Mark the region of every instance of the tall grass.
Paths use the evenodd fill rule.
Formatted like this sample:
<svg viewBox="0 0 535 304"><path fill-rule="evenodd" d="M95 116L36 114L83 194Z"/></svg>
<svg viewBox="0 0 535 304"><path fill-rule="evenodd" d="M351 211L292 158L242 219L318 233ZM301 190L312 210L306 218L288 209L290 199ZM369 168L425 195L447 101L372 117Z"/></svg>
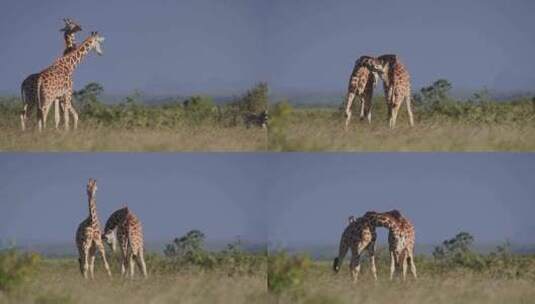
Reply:
<svg viewBox="0 0 535 304"><path fill-rule="evenodd" d="M183 102L172 102L160 105L147 105L133 99L117 105L106 105L98 101L80 105L80 130L68 132L53 130L51 116L46 131L40 134L33 129L27 132L20 132L19 112L21 105L17 98L4 99L0 104L0 151L240 151L535 151L535 102L525 99L498 102L485 100L481 101L457 101L449 99L427 103L414 104L415 127L411 128L403 105L395 129L391 131L387 126L386 106L382 97L375 98L371 124L360 121L356 112L348 131L344 132L344 118L342 112L335 107L292 107L288 102L276 103L271 106L268 131L260 128L246 128L242 119L248 108L236 102L216 106L209 98L193 97ZM245 99L257 100L246 94Z"/></svg>

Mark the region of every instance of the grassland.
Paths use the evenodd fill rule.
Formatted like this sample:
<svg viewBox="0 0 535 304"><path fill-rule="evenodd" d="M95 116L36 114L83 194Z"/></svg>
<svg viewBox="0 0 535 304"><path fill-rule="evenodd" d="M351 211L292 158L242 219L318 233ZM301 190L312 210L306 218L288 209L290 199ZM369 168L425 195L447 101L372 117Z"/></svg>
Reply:
<svg viewBox="0 0 535 304"><path fill-rule="evenodd" d="M347 132L343 131L343 120L336 109L322 108L324 109L296 109L288 119L286 129L277 144L271 146L272 150L285 151L434 151L535 151L535 121L486 123L455 120L442 117L433 117L427 118L419 113L416 117L416 125L412 128L408 126L408 120L404 112L399 116L396 128L392 130L387 127L386 113L376 113L371 124L359 121L358 117L352 120L350 128Z"/></svg>
<svg viewBox="0 0 535 304"><path fill-rule="evenodd" d="M533 286L535 282L535 260L531 256L528 266L524 265L523 274L514 273L518 270L512 270L507 274L497 270L493 271L476 271L464 268L439 269L428 261L418 260L419 279L415 280L409 276L406 282L401 282L398 277L393 281L389 281L388 277L387 260L378 262L378 282L374 281L370 273L368 263L363 263L359 280L356 284L352 283L350 278L347 259L338 275L333 273L331 267L331 262L312 262L301 278L303 284L293 291L282 293L278 303L407 303L432 303L436 304L449 303L535 303L535 290Z"/></svg>
<svg viewBox="0 0 535 304"><path fill-rule="evenodd" d="M283 102L271 104L268 131L258 127L246 128L242 120L243 113L250 110L239 103L218 105L201 98L193 98L189 101L158 105L147 105L141 102L128 102L115 105L107 105L97 100L78 106L80 110L80 126L78 130L67 132L50 128L41 134L33 130L21 132L19 123L20 101L14 97L0 102L0 151L321 151L535 151L535 101L525 98L508 101L458 101L450 99L415 103L415 127L409 127L404 105L398 117L397 126L392 130L387 127L386 107L382 96L374 99L372 124L360 121L356 112L349 130L344 132L344 116L336 106L311 107L295 106ZM263 96L261 105L253 107L260 109L267 105L267 96ZM244 100L256 100L248 97ZM51 116L48 125L52 124Z"/></svg>
<svg viewBox="0 0 535 304"><path fill-rule="evenodd" d="M8 293L3 293L0 289L0 303L251 303L258 299L263 299L267 297L266 278L261 269L253 274L230 275L224 271L216 271L186 270L173 272L155 270L148 260L149 278L143 281L139 276L133 280L125 280L118 277L118 269L114 268L115 278L110 279L106 277L104 270L98 259L95 268L95 281L85 281L80 274L76 258L65 258L63 259L46 259L41 262L35 274L23 284Z"/></svg>

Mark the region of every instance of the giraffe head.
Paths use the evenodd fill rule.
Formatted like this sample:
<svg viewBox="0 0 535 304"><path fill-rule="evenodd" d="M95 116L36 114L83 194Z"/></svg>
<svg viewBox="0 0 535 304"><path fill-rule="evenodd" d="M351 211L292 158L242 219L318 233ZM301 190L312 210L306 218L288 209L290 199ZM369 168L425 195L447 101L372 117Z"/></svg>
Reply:
<svg viewBox="0 0 535 304"><path fill-rule="evenodd" d="M104 233L103 233L101 237L103 241L107 243L111 248L113 252L116 252L117 248L117 227L113 228L115 229L106 229Z"/></svg>
<svg viewBox="0 0 535 304"><path fill-rule="evenodd" d="M336 273L338 273L340 269L340 261L338 257L336 257L333 262L333 271Z"/></svg>
<svg viewBox="0 0 535 304"><path fill-rule="evenodd" d="M106 39L97 32L91 32L90 36L87 41L89 42L89 49L93 49L93 47L98 55L102 55L102 46L101 48L102 42Z"/></svg>
<svg viewBox="0 0 535 304"><path fill-rule="evenodd" d="M362 62L362 64L368 68L372 72L375 74L376 73L383 75L387 73L391 65L398 61L398 56L396 55L390 54L386 54L380 56L376 58L370 57L372 58L364 58Z"/></svg>
<svg viewBox="0 0 535 304"><path fill-rule="evenodd" d="M91 178L90 178L87 185L87 193L89 197L93 197L95 194L97 190L97 184L95 179Z"/></svg>
<svg viewBox="0 0 535 304"><path fill-rule="evenodd" d="M62 31L66 33L67 34L72 34L77 32L82 31L82 29L81 25L74 21L73 19L69 18L63 18L63 20L65 24L64 28L60 29L60 31Z"/></svg>

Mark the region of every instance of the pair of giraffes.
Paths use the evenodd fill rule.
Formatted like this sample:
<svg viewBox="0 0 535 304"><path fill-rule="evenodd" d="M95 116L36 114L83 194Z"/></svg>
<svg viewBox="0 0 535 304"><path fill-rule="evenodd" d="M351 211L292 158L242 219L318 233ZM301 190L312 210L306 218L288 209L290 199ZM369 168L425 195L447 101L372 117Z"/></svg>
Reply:
<svg viewBox="0 0 535 304"><path fill-rule="evenodd" d="M409 263L412 275L416 280L417 276L414 260L415 232L413 224L397 210L386 211L381 213L373 211L366 212L363 216L358 218L350 217L348 225L342 234L339 246L339 254L334 260L333 269L336 273L340 270L340 266L348 250L351 249L352 255L350 265L351 276L354 282L357 282L360 269L360 258L363 252L367 251L370 258L371 269L374 279L377 280L375 261L375 257L376 227L385 227L389 230L388 238L390 257L390 279L392 280L396 270L401 268L402 279L406 280L407 267Z"/></svg>
<svg viewBox="0 0 535 304"><path fill-rule="evenodd" d="M91 50L95 50L97 54L102 55L101 44L105 39L96 32L91 32L88 38L78 46L76 44L75 34L83 29L77 22L69 18L64 18L65 27L60 30L64 32L65 49L62 56L55 60L50 66L38 73L32 74L25 79L21 86L21 96L23 104L23 109L20 115L21 127L23 131L26 129L26 123L33 107L37 108L38 131L46 127L47 115L53 103L55 107L55 127L58 128L60 120L60 105L63 112L65 129L69 130L69 114L73 115L74 128L77 129L78 115L72 105L73 81L72 76L76 67L81 61Z"/></svg>
<svg viewBox="0 0 535 304"><path fill-rule="evenodd" d="M146 279L147 273L144 257L143 234L141 222L135 214L126 206L112 213L106 222L104 232L101 234L100 222L98 218L96 207L96 199L97 183L95 179L90 178L87 187L87 191L89 207L89 215L79 226L76 232L76 243L79 253L79 262L80 270L84 278L88 278L88 271L91 278L94 279L94 263L97 251L98 250L103 258L104 266L109 277L113 276L106 258L104 243L105 241L115 253L118 242L121 252L121 275L126 277L126 269L128 269L131 278L133 278L135 269L134 262L137 264Z"/></svg>
<svg viewBox="0 0 535 304"><path fill-rule="evenodd" d="M356 62L349 80L347 98L345 104L345 129L348 129L352 113L351 109L354 99L357 98L361 105L360 114L360 120L367 118L369 124L371 121L371 113L373 92L378 79L381 78L383 82L384 93L388 111L389 128L394 128L400 106L404 102L406 103L409 119L409 123L412 128L414 121L411 106L411 86L409 73L405 65L400 60L398 55L386 54L378 57L366 56L361 56Z"/></svg>

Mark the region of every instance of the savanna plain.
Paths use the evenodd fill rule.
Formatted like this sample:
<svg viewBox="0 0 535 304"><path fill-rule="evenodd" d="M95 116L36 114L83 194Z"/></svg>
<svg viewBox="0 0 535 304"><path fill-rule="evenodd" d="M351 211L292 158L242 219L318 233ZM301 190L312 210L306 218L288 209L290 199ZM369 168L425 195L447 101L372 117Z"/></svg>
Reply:
<svg viewBox="0 0 535 304"><path fill-rule="evenodd" d="M146 100L142 94L135 93L119 102L107 102L103 96L104 89L99 83L90 83L74 94L75 106L80 115L79 129L66 132L60 124L59 130L54 129L52 115L49 115L47 129L40 134L32 124L26 132L21 131L19 115L22 107L19 97L0 97L0 150L5 151L531 151L535 150L535 98L524 96L495 100L487 90L476 92L469 98L462 99L450 97L451 83L441 78L413 95L413 111L415 115L415 126L411 128L403 104L395 128L390 130L387 125L387 111L383 96L374 96L371 123L359 120L359 103L353 106L353 118L348 130L344 132L343 96L333 99L290 100L271 96L267 83L259 83L241 95L222 101L209 96L198 96L169 98L158 100ZM261 112L268 110L267 128L261 128ZM35 123L35 112L31 120Z"/></svg>

